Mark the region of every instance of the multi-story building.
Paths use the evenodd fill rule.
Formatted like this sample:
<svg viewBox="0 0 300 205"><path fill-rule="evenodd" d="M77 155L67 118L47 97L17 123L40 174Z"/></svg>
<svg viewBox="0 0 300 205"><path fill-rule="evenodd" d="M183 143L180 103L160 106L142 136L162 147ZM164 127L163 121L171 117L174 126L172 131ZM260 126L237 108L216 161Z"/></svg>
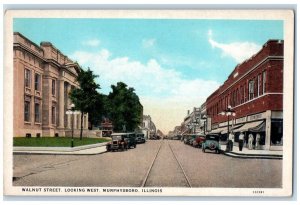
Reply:
<svg viewBox="0 0 300 205"><path fill-rule="evenodd" d="M284 42L281 40L270 40L265 43L260 51L249 59L236 66L225 82L213 93L207 98L206 105L207 115L209 118L207 128L212 132L221 134L227 134L228 124L235 134L235 142L240 132L245 132L247 141L247 136L251 133L254 135L255 139L259 137L259 142L262 148L267 150L274 149L282 149L283 137L283 63L284 59L283 52ZM222 111L226 110L230 105L237 115L231 116L221 115Z"/></svg>
<svg viewBox="0 0 300 205"><path fill-rule="evenodd" d="M144 135L146 139L150 139L152 137L156 135L156 127L152 120L150 115L143 115L143 121L141 129L144 134Z"/></svg>
<svg viewBox="0 0 300 205"><path fill-rule="evenodd" d="M14 82L13 84L14 88L13 98L14 107L13 122L14 136L63 136L71 129L71 119L73 119L73 125L75 130L80 128L81 119L80 115L70 116L65 113L70 108L71 102L68 96L71 89L79 86L76 80L79 70L79 66L62 53L49 42L41 42L39 46L34 43L18 32L15 32L13 42L14 70L13 68ZM83 120L84 129L88 128L88 115L85 113Z"/></svg>

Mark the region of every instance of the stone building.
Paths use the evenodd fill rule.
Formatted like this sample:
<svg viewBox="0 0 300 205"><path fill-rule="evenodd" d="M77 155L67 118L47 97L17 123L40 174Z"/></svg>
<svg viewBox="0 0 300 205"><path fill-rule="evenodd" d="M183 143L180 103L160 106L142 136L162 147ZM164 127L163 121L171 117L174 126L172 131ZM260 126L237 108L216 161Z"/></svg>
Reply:
<svg viewBox="0 0 300 205"><path fill-rule="evenodd" d="M236 66L225 82L213 93L206 99L206 110L208 118L207 130L213 133L218 133L222 135L227 134L228 124L230 128L235 134L235 141L237 141L239 132L246 132L246 144L247 142L247 136L251 133L254 137L258 136L260 145L262 149L272 150L278 150L282 149L283 137L283 74L284 70L283 65L284 59L283 52L284 42L281 40L270 40L265 43L260 51L242 63ZM220 114L230 105L237 115L228 117Z"/></svg>
<svg viewBox="0 0 300 205"><path fill-rule="evenodd" d="M79 115L71 116L66 114L66 110L70 109L71 102L68 96L71 89L79 86L76 80L79 70L79 65L75 63L62 53L49 42L41 42L39 46L34 43L18 32L15 32L13 42L13 54L14 66L13 70L14 80L13 84L14 88L13 98L14 102L13 121L14 136L18 137L27 136L64 136L71 130L71 120L73 117L73 125L75 130L80 128L81 119ZM83 118L84 129L88 129L88 116L86 113Z"/></svg>

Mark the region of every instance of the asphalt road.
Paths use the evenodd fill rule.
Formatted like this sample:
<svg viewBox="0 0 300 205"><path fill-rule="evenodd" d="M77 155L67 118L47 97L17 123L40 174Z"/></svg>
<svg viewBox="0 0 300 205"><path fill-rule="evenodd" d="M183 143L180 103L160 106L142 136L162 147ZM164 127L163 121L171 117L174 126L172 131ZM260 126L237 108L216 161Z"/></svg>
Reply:
<svg viewBox="0 0 300 205"><path fill-rule="evenodd" d="M199 149L186 145L179 141L173 141L161 140L159 141L148 141L144 144L139 144L137 148L122 152L109 152L97 155L80 156L58 155L14 155L13 159L14 171L14 186L85 186L112 187L116 186L121 187L139 187L145 182L145 187L188 187L187 180L184 175L185 173L192 187L211 187L274 188L281 187L282 175L282 160L258 159L244 159L232 158L221 154L209 153L204 153ZM150 171L149 170L154 159L155 160ZM179 164L175 158L174 153L179 161Z"/></svg>

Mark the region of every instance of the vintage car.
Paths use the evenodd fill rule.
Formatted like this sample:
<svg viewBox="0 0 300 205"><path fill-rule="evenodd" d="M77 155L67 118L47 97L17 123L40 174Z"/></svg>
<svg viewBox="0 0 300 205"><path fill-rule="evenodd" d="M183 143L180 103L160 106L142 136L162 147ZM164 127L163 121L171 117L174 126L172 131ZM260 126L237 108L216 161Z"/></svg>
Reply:
<svg viewBox="0 0 300 205"><path fill-rule="evenodd" d="M219 135L215 134L208 134L205 136L205 140L202 144L202 151L205 152L207 148L208 149L212 151L214 151L219 154L221 149L220 143L219 142L220 138Z"/></svg>
<svg viewBox="0 0 300 205"><path fill-rule="evenodd" d="M126 141L127 139L128 145L127 143L127 148L132 148L130 147L136 148L137 141L136 140L136 134L134 133L124 133L126 134L125 137Z"/></svg>
<svg viewBox="0 0 300 205"><path fill-rule="evenodd" d="M112 137L112 141L107 143L106 148L107 151L124 150L127 150L128 146L128 140L126 138L127 135L123 133L115 133L110 137Z"/></svg>
<svg viewBox="0 0 300 205"><path fill-rule="evenodd" d="M145 143L146 141L144 135L145 134L139 133L137 134L136 135L136 142L139 143Z"/></svg>
<svg viewBox="0 0 300 205"><path fill-rule="evenodd" d="M193 142L193 147L200 148L202 147L202 144L205 140L205 136L203 135L196 135L196 137Z"/></svg>

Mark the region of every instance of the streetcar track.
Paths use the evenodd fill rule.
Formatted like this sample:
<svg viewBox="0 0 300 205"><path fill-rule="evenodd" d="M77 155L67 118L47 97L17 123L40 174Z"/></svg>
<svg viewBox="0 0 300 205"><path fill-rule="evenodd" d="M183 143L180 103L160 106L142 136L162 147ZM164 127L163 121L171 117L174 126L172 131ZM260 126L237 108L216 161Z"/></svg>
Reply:
<svg viewBox="0 0 300 205"><path fill-rule="evenodd" d="M145 177L141 186L141 187L145 187L145 185L150 174L150 172L152 168L157 157L163 143L163 140L160 144L160 146L152 162L150 167L149 168Z"/></svg>
<svg viewBox="0 0 300 205"><path fill-rule="evenodd" d="M182 166L174 152L170 144L169 145L169 141L168 143L169 147L172 153L180 167L183 173L188 184L190 188L192 188L191 184Z"/></svg>
<svg viewBox="0 0 300 205"><path fill-rule="evenodd" d="M148 179L152 170L154 164L161 149L162 145L165 142L163 141L162 141L158 150L150 166L144 179L142 185L141 183L141 187L145 187ZM191 184L181 164L175 154L171 146L167 140L167 143L170 149L173 156L174 156L175 160L179 166L182 172L189 187L192 188Z"/></svg>

